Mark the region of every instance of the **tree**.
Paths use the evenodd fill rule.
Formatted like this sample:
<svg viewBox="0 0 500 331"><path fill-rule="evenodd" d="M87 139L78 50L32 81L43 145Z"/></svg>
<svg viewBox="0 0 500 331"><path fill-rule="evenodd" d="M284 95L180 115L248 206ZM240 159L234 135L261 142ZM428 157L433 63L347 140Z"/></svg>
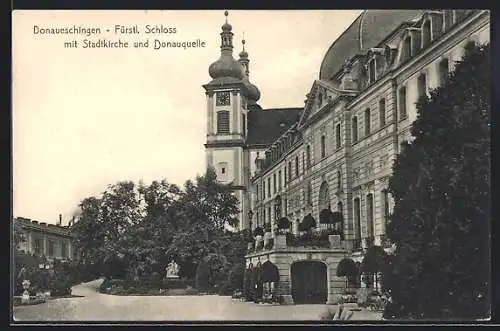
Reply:
<svg viewBox="0 0 500 331"><path fill-rule="evenodd" d="M80 253L80 261L84 264L89 264L100 263L104 258L102 249L104 245L104 234L105 228L99 216L101 200L95 197L89 197L82 200L79 205L79 213L77 222L73 223L70 230L74 236L74 243L75 247Z"/></svg>
<svg viewBox="0 0 500 331"><path fill-rule="evenodd" d="M387 260L387 255L382 247L378 246L372 246L368 248L368 249L363 259L361 266L361 272L368 274L369 277L374 277L375 286L377 286L378 282L378 274L386 270ZM374 281L372 278L370 283ZM375 290L379 288L375 287Z"/></svg>
<svg viewBox="0 0 500 331"><path fill-rule="evenodd" d="M444 85L432 91L429 99L423 97L418 104L418 117L411 128L415 139L412 144L407 144L393 166L393 174L388 187L396 203L387 230L388 238L397 245L391 261L386 287L391 295L392 303L386 306L385 318L413 318L436 319L455 318L472 319L488 317L490 310L490 190L490 84L491 74L489 45L468 45L464 56Z"/></svg>
<svg viewBox="0 0 500 331"><path fill-rule="evenodd" d="M344 258L339 262L337 266L336 273L337 277L345 277L346 281L346 289L348 286L348 281L353 279L358 276L359 272L358 268L356 264L352 259L348 258Z"/></svg>

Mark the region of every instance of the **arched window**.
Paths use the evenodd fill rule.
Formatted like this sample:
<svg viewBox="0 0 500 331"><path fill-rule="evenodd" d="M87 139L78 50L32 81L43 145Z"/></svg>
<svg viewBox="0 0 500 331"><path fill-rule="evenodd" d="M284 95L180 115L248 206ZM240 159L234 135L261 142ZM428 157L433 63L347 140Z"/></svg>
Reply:
<svg viewBox="0 0 500 331"><path fill-rule="evenodd" d="M326 139L325 135L322 135L321 138L321 158L324 158L326 155Z"/></svg>
<svg viewBox="0 0 500 331"><path fill-rule="evenodd" d="M432 35L431 22L429 19L425 21L422 27L422 48L426 47L430 44L432 40Z"/></svg>
<svg viewBox="0 0 500 331"><path fill-rule="evenodd" d="M361 239L361 219L360 200L359 198L355 198L353 202L354 206L354 212L355 232L355 239Z"/></svg>
<svg viewBox="0 0 500 331"><path fill-rule="evenodd" d="M385 100L383 97L379 102L379 127L384 127L386 124L386 105Z"/></svg>
<svg viewBox="0 0 500 331"><path fill-rule="evenodd" d="M353 143L358 141L358 126L357 117L353 117L352 120L352 139Z"/></svg>
<svg viewBox="0 0 500 331"><path fill-rule="evenodd" d="M364 114L365 120L365 136L367 136L370 134L371 130L371 112L369 108L367 109L366 109Z"/></svg>
<svg viewBox="0 0 500 331"><path fill-rule="evenodd" d="M369 193L371 194L367 194L366 199L366 203L367 223L368 237L370 237L374 236L374 207L373 209L374 203L373 194Z"/></svg>
<svg viewBox="0 0 500 331"><path fill-rule="evenodd" d="M327 182L323 182L320 187L319 194L319 211L323 210L324 209L329 209L330 201L328 186Z"/></svg>

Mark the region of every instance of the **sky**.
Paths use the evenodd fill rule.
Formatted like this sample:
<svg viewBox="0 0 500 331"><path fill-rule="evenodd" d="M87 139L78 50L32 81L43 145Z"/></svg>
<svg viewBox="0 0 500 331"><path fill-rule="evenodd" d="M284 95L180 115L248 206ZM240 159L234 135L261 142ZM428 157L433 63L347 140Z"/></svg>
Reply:
<svg viewBox="0 0 500 331"><path fill-rule="evenodd" d="M149 182L164 179L179 186L205 170L206 98L202 85L209 82L208 66L220 57L220 31L225 19L223 10L197 11L157 11L147 10L113 11L37 11L13 11L12 33L13 83L12 95L13 155L13 215L55 224L61 213L65 224L85 197L101 194L109 184L127 180ZM322 59L332 43L360 14L361 10L301 11L255 10L231 11L227 19L233 27L234 58L238 58L243 32L250 61L250 79L261 91L260 105L264 108L299 107L304 105L305 96L318 76ZM128 41L131 46L134 41L190 41L199 39L207 44L205 48L177 49L130 48L124 49L83 48L84 39L95 41L102 39ZM74 26L101 28L102 34L92 36L35 34L35 28L58 28ZM176 34L145 34L146 24L176 28ZM114 34L115 25L138 26L140 34ZM74 48L63 47L65 43L76 39L80 47Z"/></svg>

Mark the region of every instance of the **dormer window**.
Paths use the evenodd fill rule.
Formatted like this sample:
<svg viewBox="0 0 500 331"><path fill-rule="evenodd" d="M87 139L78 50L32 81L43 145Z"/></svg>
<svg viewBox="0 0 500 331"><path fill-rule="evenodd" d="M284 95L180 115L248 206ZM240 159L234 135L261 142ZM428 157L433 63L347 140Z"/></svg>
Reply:
<svg viewBox="0 0 500 331"><path fill-rule="evenodd" d="M317 101L318 107L318 108L322 106L323 102L323 94L320 92L318 95Z"/></svg>
<svg viewBox="0 0 500 331"><path fill-rule="evenodd" d="M426 47L431 43L432 39L432 32L431 23L430 19L427 19L424 23L422 27L422 48Z"/></svg>
<svg viewBox="0 0 500 331"><path fill-rule="evenodd" d="M411 36L407 36L404 40L403 45L403 60L405 61L411 58L412 54L412 41Z"/></svg>
<svg viewBox="0 0 500 331"><path fill-rule="evenodd" d="M376 80L376 61L373 57L368 63L368 74L369 84L371 84L375 82Z"/></svg>

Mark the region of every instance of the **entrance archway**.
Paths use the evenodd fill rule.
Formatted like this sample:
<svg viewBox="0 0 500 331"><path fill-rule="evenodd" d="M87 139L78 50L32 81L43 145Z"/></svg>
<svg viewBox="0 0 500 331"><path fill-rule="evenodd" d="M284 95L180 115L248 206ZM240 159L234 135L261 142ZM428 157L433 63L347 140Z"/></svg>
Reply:
<svg viewBox="0 0 500 331"><path fill-rule="evenodd" d="M326 304L328 295L327 276L327 268L324 263L317 261L299 261L292 264L291 268L292 294L293 299L296 304Z"/></svg>

